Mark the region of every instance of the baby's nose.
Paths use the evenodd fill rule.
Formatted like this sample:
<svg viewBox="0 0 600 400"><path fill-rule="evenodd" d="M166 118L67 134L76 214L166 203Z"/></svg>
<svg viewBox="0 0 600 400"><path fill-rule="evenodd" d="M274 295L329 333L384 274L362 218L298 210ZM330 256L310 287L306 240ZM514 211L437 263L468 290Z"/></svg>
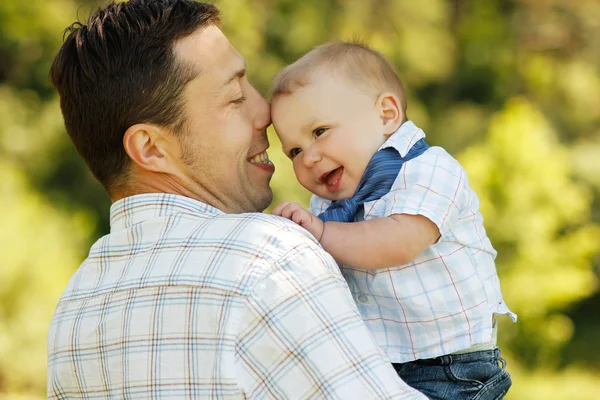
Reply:
<svg viewBox="0 0 600 400"><path fill-rule="evenodd" d="M303 162L305 166L305 167L310 168L320 161L322 158L319 152L317 151L311 146L303 152Z"/></svg>

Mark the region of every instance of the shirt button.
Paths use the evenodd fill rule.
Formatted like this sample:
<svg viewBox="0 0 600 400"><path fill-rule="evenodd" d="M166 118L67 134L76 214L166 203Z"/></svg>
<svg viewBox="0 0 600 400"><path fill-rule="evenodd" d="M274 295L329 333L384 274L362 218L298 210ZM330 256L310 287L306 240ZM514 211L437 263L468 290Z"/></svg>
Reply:
<svg viewBox="0 0 600 400"><path fill-rule="evenodd" d="M361 303L368 303L369 299L367 295L363 294L360 294L358 297L358 301Z"/></svg>

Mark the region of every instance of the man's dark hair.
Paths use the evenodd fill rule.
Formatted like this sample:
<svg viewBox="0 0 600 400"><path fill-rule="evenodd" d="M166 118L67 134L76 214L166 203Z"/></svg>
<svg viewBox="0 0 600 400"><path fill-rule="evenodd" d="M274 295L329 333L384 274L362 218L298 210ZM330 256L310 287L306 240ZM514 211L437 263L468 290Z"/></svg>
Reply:
<svg viewBox="0 0 600 400"><path fill-rule="evenodd" d="M109 193L126 183L126 175L130 162L122 143L125 131L134 124L144 122L170 128L178 134L183 130L186 118L183 108L182 92L184 87L199 71L177 60L173 50L174 42L187 36L200 28L219 23L219 11L214 5L188 0L132 0L118 3L112 2L91 15L86 24L76 22L64 31L67 36L50 69L50 81L59 92L61 107L67 131L75 147L93 174L102 184Z"/></svg>

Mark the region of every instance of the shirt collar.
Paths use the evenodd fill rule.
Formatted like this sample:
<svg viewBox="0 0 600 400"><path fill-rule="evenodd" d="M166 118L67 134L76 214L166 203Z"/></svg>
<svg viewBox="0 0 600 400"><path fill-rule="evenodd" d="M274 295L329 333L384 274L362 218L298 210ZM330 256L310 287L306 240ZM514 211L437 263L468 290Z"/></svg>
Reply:
<svg viewBox="0 0 600 400"><path fill-rule="evenodd" d="M223 211L194 199L179 195L162 193L150 193L131 196L120 200L113 203L110 209L110 228L112 232L126 229L136 224L149 220L178 213L183 213L204 214L210 216L221 215L225 214Z"/></svg>
<svg viewBox="0 0 600 400"><path fill-rule="evenodd" d="M425 133L412 122L413 121L408 120L401 125L382 145L378 150L381 150L385 148L392 147L398 151L403 158L408 152L417 141L425 137Z"/></svg>

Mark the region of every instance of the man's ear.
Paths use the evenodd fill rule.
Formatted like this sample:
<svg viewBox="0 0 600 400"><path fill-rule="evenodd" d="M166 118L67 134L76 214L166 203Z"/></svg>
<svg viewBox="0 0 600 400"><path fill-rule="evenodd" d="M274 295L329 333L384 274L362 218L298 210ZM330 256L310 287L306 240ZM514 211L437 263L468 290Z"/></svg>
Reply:
<svg viewBox="0 0 600 400"><path fill-rule="evenodd" d="M123 145L126 152L130 159L140 168L148 171L161 172L169 172L172 167L171 156L169 152L170 146L169 142L173 140L167 132L163 132L163 129L149 124L142 123L133 125L126 130L123 139Z"/></svg>
<svg viewBox="0 0 600 400"><path fill-rule="evenodd" d="M399 98L394 94L390 92L385 92L379 96L376 102L376 107L380 110L380 115L384 128L384 134L389 135L393 134L401 124L404 119L404 115Z"/></svg>

